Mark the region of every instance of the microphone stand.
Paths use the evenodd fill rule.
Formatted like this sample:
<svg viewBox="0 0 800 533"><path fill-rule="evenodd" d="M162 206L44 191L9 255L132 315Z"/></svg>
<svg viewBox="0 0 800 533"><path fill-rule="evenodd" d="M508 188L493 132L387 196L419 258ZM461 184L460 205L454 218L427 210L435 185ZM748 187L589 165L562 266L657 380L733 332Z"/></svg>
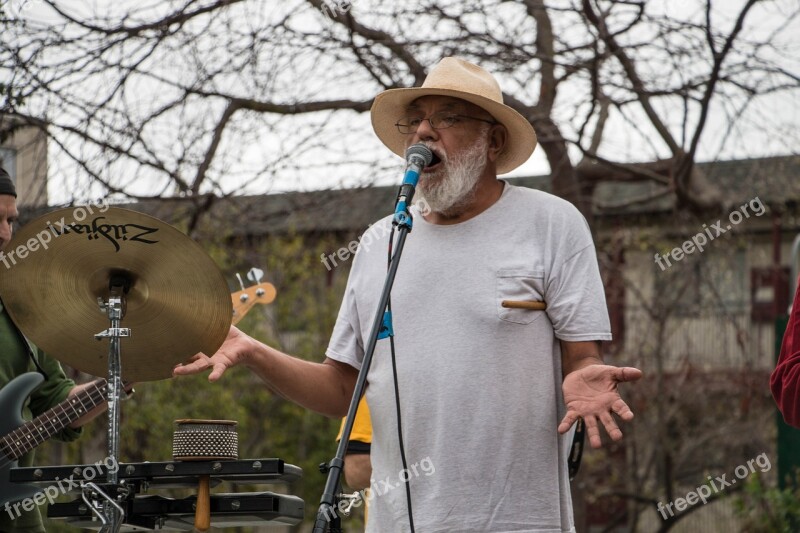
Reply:
<svg viewBox="0 0 800 533"><path fill-rule="evenodd" d="M376 345L384 325L384 316L407 235L411 230L413 220L408 209L415 189L404 184L401 188L400 196L392 223L398 227L398 238L395 251L392 257L372 326L371 332L348 411L335 457L326 465L322 465L323 473L327 470L328 476L318 511L313 533L324 533L329 524L331 533L341 532L341 519L336 512L337 493L340 489L341 477L345 453L354 422L359 401L363 395L367 377Z"/></svg>

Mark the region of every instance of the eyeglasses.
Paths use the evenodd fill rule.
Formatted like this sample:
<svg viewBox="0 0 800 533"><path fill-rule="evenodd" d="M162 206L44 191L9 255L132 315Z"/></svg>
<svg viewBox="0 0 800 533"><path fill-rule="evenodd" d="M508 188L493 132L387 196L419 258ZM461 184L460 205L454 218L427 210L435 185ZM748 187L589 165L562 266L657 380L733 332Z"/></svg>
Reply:
<svg viewBox="0 0 800 533"><path fill-rule="evenodd" d="M401 134L408 134L415 133L423 121L428 121L432 129L439 130L450 128L466 119L471 120L475 120L491 124L497 124L497 122L475 117L450 113L451 112L439 112L432 114L429 118L413 117L410 116L401 118L395 125Z"/></svg>

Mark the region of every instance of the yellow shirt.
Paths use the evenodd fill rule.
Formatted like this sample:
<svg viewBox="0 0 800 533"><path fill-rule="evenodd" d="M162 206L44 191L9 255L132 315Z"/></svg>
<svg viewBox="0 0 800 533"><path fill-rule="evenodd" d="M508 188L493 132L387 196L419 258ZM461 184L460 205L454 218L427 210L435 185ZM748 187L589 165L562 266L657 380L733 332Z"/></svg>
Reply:
<svg viewBox="0 0 800 533"><path fill-rule="evenodd" d="M369 409L365 397L361 397L349 441L357 441L367 443L371 443L372 439L372 427ZM344 426L344 420L343 418L336 440L340 440Z"/></svg>
<svg viewBox="0 0 800 533"><path fill-rule="evenodd" d="M368 406L366 402L366 397L363 395L359 403L349 441L358 441L364 443L371 444L372 438L372 427L370 414ZM336 440L339 441L342 435L345 419L343 418ZM368 514L368 510L365 499L364 521L366 526Z"/></svg>

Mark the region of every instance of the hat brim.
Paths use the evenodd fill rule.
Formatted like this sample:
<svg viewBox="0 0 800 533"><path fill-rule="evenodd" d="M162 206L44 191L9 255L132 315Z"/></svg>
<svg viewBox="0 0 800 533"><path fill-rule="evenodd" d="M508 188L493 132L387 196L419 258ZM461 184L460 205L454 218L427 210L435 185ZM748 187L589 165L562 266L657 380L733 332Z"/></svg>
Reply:
<svg viewBox="0 0 800 533"><path fill-rule="evenodd" d="M410 88L389 89L376 97L371 108L371 121L376 135L395 154L404 157L408 135L400 133L395 125L396 121L406 114L407 108L414 100L423 96L449 96L465 100L478 106L490 113L495 120L505 126L508 131L507 145L496 161L497 174L503 174L509 172L527 161L535 149L537 142L536 134L531 124L515 110L508 106L485 97L457 90L416 87Z"/></svg>

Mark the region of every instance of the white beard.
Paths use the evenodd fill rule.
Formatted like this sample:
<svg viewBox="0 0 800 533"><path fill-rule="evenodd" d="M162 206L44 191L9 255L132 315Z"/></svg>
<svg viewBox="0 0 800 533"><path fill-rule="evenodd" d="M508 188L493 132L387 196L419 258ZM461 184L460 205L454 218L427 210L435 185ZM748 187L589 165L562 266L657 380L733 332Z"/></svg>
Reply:
<svg viewBox="0 0 800 533"><path fill-rule="evenodd" d="M425 209L448 217L459 216L474 198L477 184L487 163L488 135L481 135L473 145L451 158L446 154L441 154L442 167L433 172L421 175L419 183L419 191L422 195Z"/></svg>

